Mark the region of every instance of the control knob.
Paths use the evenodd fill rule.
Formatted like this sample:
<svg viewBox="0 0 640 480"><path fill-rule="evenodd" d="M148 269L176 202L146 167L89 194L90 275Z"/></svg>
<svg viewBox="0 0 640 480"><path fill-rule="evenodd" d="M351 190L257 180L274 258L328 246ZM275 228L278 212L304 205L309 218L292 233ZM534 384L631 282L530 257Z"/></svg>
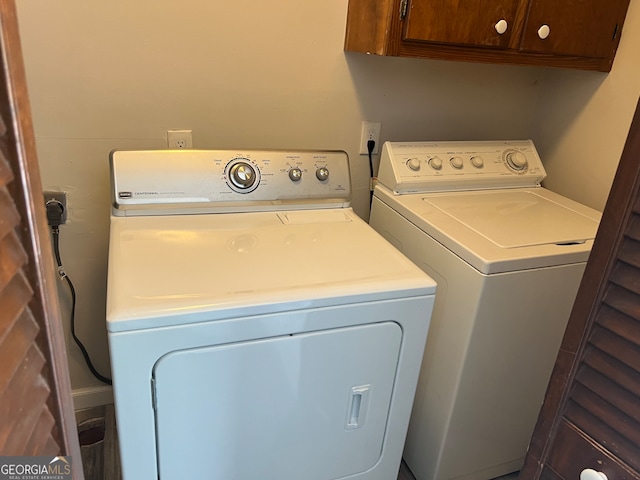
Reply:
<svg viewBox="0 0 640 480"><path fill-rule="evenodd" d="M412 158L407 161L407 165L411 170L415 171L419 171L421 166L420 164L420 160L416 158Z"/></svg>
<svg viewBox="0 0 640 480"><path fill-rule="evenodd" d="M256 173L253 167L245 162L241 161L234 164L231 168L229 175L229 177L233 185L239 189L246 190L250 188L255 184L257 177Z"/></svg>
<svg viewBox="0 0 640 480"><path fill-rule="evenodd" d="M519 151L515 150L505 152L505 159L508 166L512 169L519 172L523 171L527 168L528 164L527 158L525 154Z"/></svg>
<svg viewBox="0 0 640 480"><path fill-rule="evenodd" d="M484 163L482 157L478 156L472 156L470 160L471 164L476 168L482 168Z"/></svg>
<svg viewBox="0 0 640 480"><path fill-rule="evenodd" d="M289 169L288 175L291 181L296 182L300 181L302 176L302 172L300 168L295 167L290 170Z"/></svg>
<svg viewBox="0 0 640 480"><path fill-rule="evenodd" d="M435 170L441 170L442 168L442 161L441 159L437 157L432 157L428 162L431 168L433 168Z"/></svg>
<svg viewBox="0 0 640 480"><path fill-rule="evenodd" d="M452 157L451 159L450 157L450 162L451 166L457 169L462 169L463 167L463 162L462 158L458 157Z"/></svg>
<svg viewBox="0 0 640 480"><path fill-rule="evenodd" d="M316 170L316 176L318 180L323 181L327 180L329 176L329 172L328 168L324 167L321 167Z"/></svg>

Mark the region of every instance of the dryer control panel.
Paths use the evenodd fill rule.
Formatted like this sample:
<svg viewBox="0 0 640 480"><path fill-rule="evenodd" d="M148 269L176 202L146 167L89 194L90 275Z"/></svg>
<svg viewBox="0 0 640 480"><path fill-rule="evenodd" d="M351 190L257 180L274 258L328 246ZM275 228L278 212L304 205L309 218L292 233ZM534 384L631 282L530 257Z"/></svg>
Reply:
<svg viewBox="0 0 640 480"><path fill-rule="evenodd" d="M342 151L222 150L187 150L112 151L110 157L112 188L112 213L117 216L174 214L179 213L214 213L295 209L348 207L351 199L351 187L348 155Z"/></svg>
<svg viewBox="0 0 640 480"><path fill-rule="evenodd" d="M387 142L383 145L378 182L391 190L396 194L445 191L525 187L539 186L546 174L539 156L531 140L518 141L441 142Z"/></svg>

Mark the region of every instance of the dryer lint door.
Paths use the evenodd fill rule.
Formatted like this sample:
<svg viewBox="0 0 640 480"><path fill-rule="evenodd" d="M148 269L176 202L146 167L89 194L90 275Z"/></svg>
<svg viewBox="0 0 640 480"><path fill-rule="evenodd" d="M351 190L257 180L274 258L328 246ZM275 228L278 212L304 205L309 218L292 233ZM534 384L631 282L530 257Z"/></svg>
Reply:
<svg viewBox="0 0 640 480"><path fill-rule="evenodd" d="M160 359L154 369L157 447L159 479L192 478L213 478L243 480L274 478L281 480L299 480L301 474L308 480L338 479L373 468L381 455L401 343L401 328L393 322L382 323L172 352Z"/></svg>

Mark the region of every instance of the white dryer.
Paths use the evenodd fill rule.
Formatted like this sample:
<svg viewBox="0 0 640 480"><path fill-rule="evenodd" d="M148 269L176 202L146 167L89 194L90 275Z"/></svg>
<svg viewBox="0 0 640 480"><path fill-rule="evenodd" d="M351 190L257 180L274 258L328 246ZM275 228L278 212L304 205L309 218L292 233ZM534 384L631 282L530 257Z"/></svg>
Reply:
<svg viewBox="0 0 640 480"><path fill-rule="evenodd" d="M435 280L439 286L404 454L405 461L418 480L483 480L520 470L600 219L600 213L540 187L546 172L531 141L498 142L386 143L383 147L378 184L375 189L370 224Z"/></svg>
<svg viewBox="0 0 640 480"><path fill-rule="evenodd" d="M344 152L308 151L183 151L115 151L111 153L112 205L108 276L107 321L123 475L126 480L179 479L272 480L391 479L397 476L434 298L435 283L352 212L349 203L351 192L348 159Z"/></svg>

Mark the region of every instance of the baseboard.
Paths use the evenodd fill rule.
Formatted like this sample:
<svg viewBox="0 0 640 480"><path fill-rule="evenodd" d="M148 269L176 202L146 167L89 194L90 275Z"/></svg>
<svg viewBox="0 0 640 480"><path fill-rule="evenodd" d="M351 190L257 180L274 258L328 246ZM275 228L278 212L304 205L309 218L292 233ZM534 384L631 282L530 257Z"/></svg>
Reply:
<svg viewBox="0 0 640 480"><path fill-rule="evenodd" d="M113 403L113 391L111 386L103 385L105 386L95 386L79 388L72 391L72 395L74 404L74 408L76 411Z"/></svg>

